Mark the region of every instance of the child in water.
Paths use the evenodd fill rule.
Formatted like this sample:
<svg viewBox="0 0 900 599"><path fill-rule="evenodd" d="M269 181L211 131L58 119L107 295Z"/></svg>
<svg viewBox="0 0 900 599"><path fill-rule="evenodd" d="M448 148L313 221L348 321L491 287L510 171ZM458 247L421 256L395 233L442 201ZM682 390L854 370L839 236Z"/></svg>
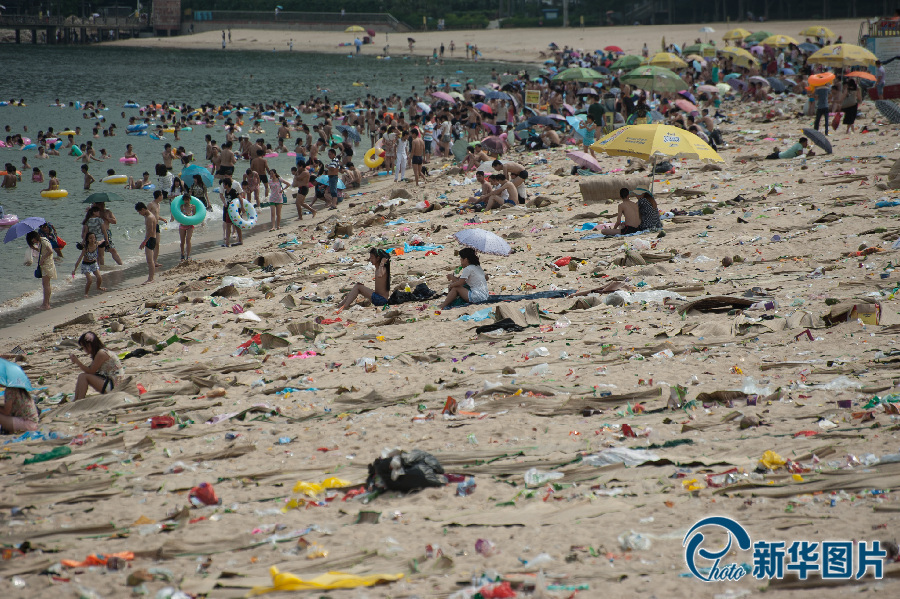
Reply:
<svg viewBox="0 0 900 599"><path fill-rule="evenodd" d="M42 172L40 168L34 167L32 170L32 182L37 183L44 183L44 177Z"/></svg>

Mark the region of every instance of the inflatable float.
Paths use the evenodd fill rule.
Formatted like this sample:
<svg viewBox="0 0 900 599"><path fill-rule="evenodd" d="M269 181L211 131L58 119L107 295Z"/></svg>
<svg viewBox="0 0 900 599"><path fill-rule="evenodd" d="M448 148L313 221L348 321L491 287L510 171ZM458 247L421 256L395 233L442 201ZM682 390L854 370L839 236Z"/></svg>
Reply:
<svg viewBox="0 0 900 599"><path fill-rule="evenodd" d="M101 182L112 185L124 184L127 183L128 177L125 175L111 175L102 179Z"/></svg>
<svg viewBox="0 0 900 599"><path fill-rule="evenodd" d="M121 157L119 160L120 163L127 164L133 164L137 163L137 158L133 157Z"/></svg>
<svg viewBox="0 0 900 599"><path fill-rule="evenodd" d="M238 205L235 201L231 203L228 210L228 214L233 224L242 229L247 229L253 227L257 222L258 215L254 206L252 203L245 199L241 199L241 202L247 216L245 218L241 216L238 210Z"/></svg>
<svg viewBox="0 0 900 599"><path fill-rule="evenodd" d="M170 207L171 213L174 219L181 224L188 226L199 225L205 220L207 213L206 207L202 201L195 197L191 196L190 203L195 207L195 214L191 216L186 215L181 211L182 199L185 196L175 196L172 201Z"/></svg>
<svg viewBox="0 0 900 599"><path fill-rule="evenodd" d="M55 199L59 199L64 198L68 196L68 192L63 189L58 189L54 190L43 190L40 195L45 198Z"/></svg>
<svg viewBox="0 0 900 599"><path fill-rule="evenodd" d="M370 148L364 156L364 163L368 168L373 169L377 168L384 162L385 154L384 150L377 148Z"/></svg>
<svg viewBox="0 0 900 599"><path fill-rule="evenodd" d="M18 223L19 219L16 215L12 214L8 214L0 218L0 227L9 227Z"/></svg>

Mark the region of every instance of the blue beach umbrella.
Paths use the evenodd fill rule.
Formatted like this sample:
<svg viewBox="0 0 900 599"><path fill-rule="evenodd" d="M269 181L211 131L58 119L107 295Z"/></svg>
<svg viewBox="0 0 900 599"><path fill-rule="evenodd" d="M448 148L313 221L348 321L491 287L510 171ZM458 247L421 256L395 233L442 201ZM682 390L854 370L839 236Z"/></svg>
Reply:
<svg viewBox="0 0 900 599"><path fill-rule="evenodd" d="M188 167L184 168L181 174L181 180L189 186L193 180L193 175L200 175L205 186L212 186L215 182L212 174L206 169L198 165L189 165Z"/></svg>
<svg viewBox="0 0 900 599"><path fill-rule="evenodd" d="M46 222L44 218L38 217L30 217L22 220L9 228L5 237L4 243L8 243L18 238L25 236L29 232L37 230L40 226Z"/></svg>
<svg viewBox="0 0 900 599"><path fill-rule="evenodd" d="M0 386L5 387L20 388L30 392L34 390L30 381L20 366L14 363L0 358Z"/></svg>
<svg viewBox="0 0 900 599"><path fill-rule="evenodd" d="M328 175L322 175L316 179L316 183L317 182L324 185L328 185L329 181L328 180ZM340 189L345 189L345 184L339 178L337 184L337 189L342 190Z"/></svg>

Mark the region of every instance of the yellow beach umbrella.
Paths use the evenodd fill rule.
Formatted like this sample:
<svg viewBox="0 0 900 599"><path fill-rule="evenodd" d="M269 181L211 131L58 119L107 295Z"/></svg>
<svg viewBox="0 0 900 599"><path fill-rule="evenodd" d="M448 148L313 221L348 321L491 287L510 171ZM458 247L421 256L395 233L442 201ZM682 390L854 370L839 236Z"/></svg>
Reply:
<svg viewBox="0 0 900 599"><path fill-rule="evenodd" d="M828 28L823 26L809 26L798 33L801 35L808 36L812 36L826 38L835 38L836 36L834 32Z"/></svg>
<svg viewBox="0 0 900 599"><path fill-rule="evenodd" d="M686 68L688 65L679 57L675 54L666 52L660 52L653 56L648 63L653 66L657 66L669 69L675 69Z"/></svg>
<svg viewBox="0 0 900 599"><path fill-rule="evenodd" d="M742 40L752 34L751 32L745 29L741 28L736 28L728 31L723 35L722 40Z"/></svg>
<svg viewBox="0 0 900 599"><path fill-rule="evenodd" d="M831 67L846 67L860 65L873 66L878 59L874 54L862 47L852 44L843 43L826 46L812 54L806 61L810 64L820 64Z"/></svg>
<svg viewBox="0 0 900 599"><path fill-rule="evenodd" d="M348 27L345 31L345 32L352 33L360 32L364 32L367 30L366 29L360 26L355 25Z"/></svg>
<svg viewBox="0 0 900 599"><path fill-rule="evenodd" d="M762 40L760 43L766 45L777 47L785 47L791 44L797 45L799 42L790 36L784 35L772 35Z"/></svg>
<svg viewBox="0 0 900 599"><path fill-rule="evenodd" d="M692 133L673 126L661 124L647 124L643 125L632 125L619 128L594 143L590 148L613 156L629 156L656 162L657 157L695 159L710 162L725 162L705 141ZM652 190L652 174L654 169L651 169L651 192Z"/></svg>
<svg viewBox="0 0 900 599"><path fill-rule="evenodd" d="M748 68L759 64L757 59L748 51L742 48L731 47L723 49L722 53L731 57L734 64L743 67Z"/></svg>

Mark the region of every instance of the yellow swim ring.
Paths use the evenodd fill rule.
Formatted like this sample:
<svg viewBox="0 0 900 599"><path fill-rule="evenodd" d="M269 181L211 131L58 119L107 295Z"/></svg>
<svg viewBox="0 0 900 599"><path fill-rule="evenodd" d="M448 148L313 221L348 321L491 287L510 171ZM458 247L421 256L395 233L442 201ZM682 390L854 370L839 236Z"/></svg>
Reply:
<svg viewBox="0 0 900 599"><path fill-rule="evenodd" d="M113 175L105 177L100 181L107 184L115 185L118 184L123 184L127 183L128 177L125 175Z"/></svg>
<svg viewBox="0 0 900 599"><path fill-rule="evenodd" d="M73 130L66 130L61 132L57 135L64 136L73 135L77 135L77 132Z"/></svg>
<svg viewBox="0 0 900 599"><path fill-rule="evenodd" d="M369 149L364 156L364 163L368 168L374 169L380 166L384 162L385 152L380 148L373 148Z"/></svg>
<svg viewBox="0 0 900 599"><path fill-rule="evenodd" d="M45 190L41 191L41 196L45 198L58 199L63 198L68 196L68 192L63 189L57 189L53 190Z"/></svg>

